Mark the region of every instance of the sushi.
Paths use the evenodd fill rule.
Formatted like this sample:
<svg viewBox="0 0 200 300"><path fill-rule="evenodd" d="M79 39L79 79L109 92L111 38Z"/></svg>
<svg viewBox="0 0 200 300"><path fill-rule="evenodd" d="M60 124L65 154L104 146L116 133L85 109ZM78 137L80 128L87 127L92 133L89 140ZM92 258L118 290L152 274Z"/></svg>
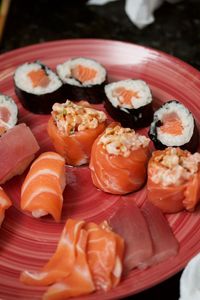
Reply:
<svg viewBox="0 0 200 300"><path fill-rule="evenodd" d="M4 188L0 187L0 228L1 226L1 225L4 219L5 215L5 210L9 208L12 204L11 200L10 199L3 189Z"/></svg>
<svg viewBox="0 0 200 300"><path fill-rule="evenodd" d="M65 158L67 164L74 166L79 166L85 164L89 162L92 145L98 135L102 133L106 126L106 115L104 112L94 109L88 104L86 108L84 101L84 106L76 104L68 100L67 99L66 103L55 103L53 106L52 115L48 123L48 133L54 146L55 150Z"/></svg>
<svg viewBox="0 0 200 300"><path fill-rule="evenodd" d="M137 134L133 129L121 127L118 123L112 122L105 130L95 141L92 147L91 158L89 167L91 171L92 180L95 186L105 192L113 194L126 194L137 190L141 188L145 182L146 178L147 165L150 154L148 146L150 141L147 137Z"/></svg>
<svg viewBox="0 0 200 300"><path fill-rule="evenodd" d="M185 209L189 211L193 211L200 200L200 153L191 154L188 150L183 150L178 147L169 147L164 150L160 150L154 151L148 165L147 193L149 201L161 209L164 213L174 213Z"/></svg>
<svg viewBox="0 0 200 300"><path fill-rule="evenodd" d="M64 100L63 91L63 86L61 81L55 73L49 68L38 61L30 63L25 63L17 68L14 75L14 79L15 91L24 108L34 113L43 114L47 114L51 112L52 105L59 99L62 101Z"/></svg>
<svg viewBox="0 0 200 300"><path fill-rule="evenodd" d="M153 114L152 99L152 95L149 87L146 82L142 80L137 80L127 79L105 85L106 98L105 103L105 107L108 112L114 120L118 121L125 127L134 128L142 128L148 126L152 122Z"/></svg>
<svg viewBox="0 0 200 300"><path fill-rule="evenodd" d="M16 104L12 98L6 95L2 94L0 94L0 136L2 136L8 129L12 128L16 125L17 121L18 109Z"/></svg>
<svg viewBox="0 0 200 300"><path fill-rule="evenodd" d="M192 114L185 106L176 100L170 100L162 105L154 114L153 120L150 126L149 132L149 136L153 142L156 149L163 149L167 147L180 147L181 149L185 149L191 152L195 152L197 150L199 142L199 133Z"/></svg>
<svg viewBox="0 0 200 300"><path fill-rule="evenodd" d="M1 155L0 166L0 184L4 183L13 177L17 175L21 175L25 170L34 158L36 153L40 148L37 141L34 136L30 128L23 123L21 123L11 128L5 133L3 135L0 139L0 151Z"/></svg>
<svg viewBox="0 0 200 300"><path fill-rule="evenodd" d="M50 259L40 271L32 272L26 270L21 273L20 280L23 284L34 286L43 286L50 285L41 299L61 300L79 296L87 295L98 290L102 290L106 291L118 285L121 279L122 269L122 264L124 249L124 242L123 238L111 230L108 226L106 221L99 225L92 222L86 223L81 220L68 219L62 232L56 251Z"/></svg>
<svg viewBox="0 0 200 300"><path fill-rule="evenodd" d="M88 58L84 58L78 57L79 58L74 58L67 61L57 66L57 72L60 78L64 84L66 98L72 101L86 100L90 103L101 103L105 98L104 88L106 81L106 69L100 64L96 61Z"/></svg>
<svg viewBox="0 0 200 300"><path fill-rule="evenodd" d="M51 214L56 221L60 221L61 214L63 201L63 192L66 185L65 162L64 158L57 153L53 152L45 152L40 155L32 164L28 173L23 183L21 190L21 209L32 213L33 217L38 218L47 214Z"/></svg>

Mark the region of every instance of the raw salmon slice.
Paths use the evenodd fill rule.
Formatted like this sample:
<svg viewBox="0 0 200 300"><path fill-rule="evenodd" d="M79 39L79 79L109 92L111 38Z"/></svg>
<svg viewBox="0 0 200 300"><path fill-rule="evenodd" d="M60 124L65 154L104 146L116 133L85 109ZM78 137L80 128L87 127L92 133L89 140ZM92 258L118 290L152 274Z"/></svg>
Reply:
<svg viewBox="0 0 200 300"><path fill-rule="evenodd" d="M57 222L60 220L61 213L63 201L63 191L65 187L66 183L65 162L64 158L57 153L53 152L45 152L38 157L34 162L31 167L26 177L22 186L21 193L21 209L23 210L30 211L34 217L40 217L47 214L51 214Z"/></svg>
<svg viewBox="0 0 200 300"><path fill-rule="evenodd" d="M5 210L9 208L12 204L11 200L10 199L3 189L4 188L0 187L0 227L4 219L5 215Z"/></svg>
<svg viewBox="0 0 200 300"><path fill-rule="evenodd" d="M124 104L132 104L131 102L132 98L139 98L138 92L134 92L133 90L129 90L123 87L120 87L116 88L113 92L113 96L116 97L116 96L118 97L120 102Z"/></svg>

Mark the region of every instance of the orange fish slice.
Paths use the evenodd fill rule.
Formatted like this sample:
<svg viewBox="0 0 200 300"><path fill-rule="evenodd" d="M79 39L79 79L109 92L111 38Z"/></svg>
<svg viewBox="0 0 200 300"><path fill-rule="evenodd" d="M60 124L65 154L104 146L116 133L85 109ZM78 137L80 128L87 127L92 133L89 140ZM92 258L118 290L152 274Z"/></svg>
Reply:
<svg viewBox="0 0 200 300"><path fill-rule="evenodd" d="M58 154L54 152L45 152L38 157L34 162L31 167L28 173L22 186L21 193L21 206L22 210L31 211L34 217L39 217L48 214L52 215L56 221L60 220L61 213L63 200L63 196L62 194L66 184L65 161L63 157Z"/></svg>
<svg viewBox="0 0 200 300"><path fill-rule="evenodd" d="M97 72L96 70L79 64L80 65L78 65L71 70L71 73L73 77L82 83L86 82L87 81L91 80L96 77Z"/></svg>
<svg viewBox="0 0 200 300"><path fill-rule="evenodd" d="M97 290L101 289L102 290L107 291L112 288L113 282L114 281L113 276L113 271L116 265L116 240L114 234L110 231L102 229L101 227L94 223L88 223L86 227L89 235L88 239L87 254L88 263L91 271L95 286Z"/></svg>
<svg viewBox="0 0 200 300"><path fill-rule="evenodd" d="M12 204L11 200L10 199L4 191L2 187L0 187L0 227L4 219L5 215L5 210L9 208Z"/></svg>
<svg viewBox="0 0 200 300"><path fill-rule="evenodd" d="M131 102L132 98L139 98L138 92L131 90L129 90L123 87L120 87L116 88L113 92L113 96L118 97L120 102L123 104L132 104Z"/></svg>
<svg viewBox="0 0 200 300"><path fill-rule="evenodd" d="M20 277L20 281L28 285L32 285L39 286L48 285L56 282L70 275L73 270L75 266L77 253L76 254L77 248L76 244L79 239L80 231L84 224L84 221L81 221L69 219L66 223L61 236L56 250L54 254L47 264L44 266L40 272L32 272L26 271L22 272Z"/></svg>
<svg viewBox="0 0 200 300"><path fill-rule="evenodd" d="M183 127L182 123L180 119L176 113L173 113L165 115L162 121L163 125L158 128L164 133L170 134L173 135L181 135L183 131Z"/></svg>
<svg viewBox="0 0 200 300"><path fill-rule="evenodd" d="M59 300L66 299L70 297L74 297L91 293L95 290L95 288L89 267L87 261L86 253L85 252L86 250L88 234L86 230L82 229L81 228L79 238L75 247L76 257L75 262L72 269L70 274L62 280L58 282L51 286L43 296L43 300Z"/></svg>
<svg viewBox="0 0 200 300"><path fill-rule="evenodd" d="M43 69L39 69L37 70L33 70L27 74L29 78L30 78L32 82L32 86L35 87L39 86L40 87L44 87L48 86L48 85L50 81L49 77L48 77Z"/></svg>
<svg viewBox="0 0 200 300"><path fill-rule="evenodd" d="M67 164L77 166L87 163L89 160L92 146L94 141L98 136L98 135L102 133L106 126L105 122L101 123L95 128L91 128L81 131L76 132L71 135L67 135L61 134L56 126L52 117L51 117L48 123L48 133L57 152L61 154L65 159Z"/></svg>

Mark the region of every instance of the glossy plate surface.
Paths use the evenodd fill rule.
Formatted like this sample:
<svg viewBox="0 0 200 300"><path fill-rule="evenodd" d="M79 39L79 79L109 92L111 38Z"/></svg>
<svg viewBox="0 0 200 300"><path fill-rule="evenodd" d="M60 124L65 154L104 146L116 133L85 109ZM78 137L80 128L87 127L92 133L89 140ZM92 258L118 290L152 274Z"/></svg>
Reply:
<svg viewBox="0 0 200 300"><path fill-rule="evenodd" d="M4 186L13 201L14 205L6 213L6 217L0 231L0 298L8 300L15 299L33 300L39 299L46 288L37 288L22 285L19 281L19 275L22 270L39 270L51 256L54 251L65 221L69 217L95 221L99 222L109 217L120 204L120 197L106 194L98 190L92 185L88 168L84 167L81 168L67 168L69 183L64 194L64 204L61 223L57 224L49 217L37 220L19 210L20 189L24 176L14 178ZM109 81L131 78L140 78L146 80L152 90L156 107L168 99L177 99L188 107L194 115L198 124L200 120L200 73L196 70L183 62L166 54L150 49L127 43L105 40L78 39L52 42L26 47L4 54L0 56L0 91L11 96L17 101L14 91L13 82L13 74L17 66L27 61L39 60L46 64L54 69L57 64L76 56L94 58L106 67ZM87 299L115 299L137 293L166 279L182 269L191 257L195 255L200 249L200 213L198 209L193 214L184 212L167 216L171 227L180 244L180 250L177 256L169 260L154 266L144 271L132 270L118 287L107 293L95 293L87 297ZM19 112L19 121L27 123L31 128L41 147L41 152L53 149L46 132L46 124L49 116L34 115L24 110L18 102ZM141 190L127 197L133 197L139 206L145 199L145 187Z"/></svg>

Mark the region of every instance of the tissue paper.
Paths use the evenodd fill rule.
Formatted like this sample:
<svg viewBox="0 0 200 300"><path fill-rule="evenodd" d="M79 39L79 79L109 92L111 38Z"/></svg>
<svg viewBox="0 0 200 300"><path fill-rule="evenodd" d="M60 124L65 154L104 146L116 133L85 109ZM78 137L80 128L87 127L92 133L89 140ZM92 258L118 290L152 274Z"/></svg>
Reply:
<svg viewBox="0 0 200 300"><path fill-rule="evenodd" d="M165 1L163 0L126 0L125 3L125 11L129 18L137 27L141 29L155 21L154 20L154 16L153 14L155 10L156 9ZM88 3L90 5L103 5L109 2L118 1L120 0L89 0ZM173 3L181 1L182 0L167 0L168 2Z"/></svg>

